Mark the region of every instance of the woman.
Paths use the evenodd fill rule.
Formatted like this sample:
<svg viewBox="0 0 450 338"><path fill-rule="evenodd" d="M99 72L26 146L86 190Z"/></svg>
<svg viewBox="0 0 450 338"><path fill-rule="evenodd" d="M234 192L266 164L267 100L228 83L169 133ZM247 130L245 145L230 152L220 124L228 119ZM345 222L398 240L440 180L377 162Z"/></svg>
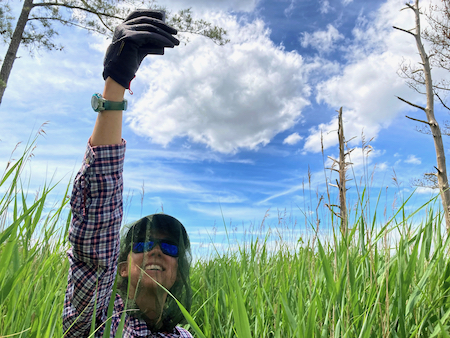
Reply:
<svg viewBox="0 0 450 338"><path fill-rule="evenodd" d="M164 23L164 12L141 10L132 13L116 28L112 43L106 52L103 76L105 80L103 95L94 94L92 104L95 111L99 112L93 132L88 144L82 166L75 179L71 200L73 216L69 236L72 247L68 252L70 264L63 316L64 337L87 337L92 329L95 337L102 337L107 329L113 338L122 329L121 337L193 337L188 331L176 326L183 318L177 305L168 294L167 289L189 310L191 302L191 291L189 281L190 255L190 244L185 228L179 221L169 215L159 214L147 216L130 225L120 239L120 228L123 212L123 181L122 174L126 143L122 138L122 111L126 109L124 94L144 57L149 54L164 54L164 48L177 46L180 42L172 36L178 32ZM109 307L117 272L118 276L117 292ZM124 320L124 328L119 328L122 316Z"/></svg>

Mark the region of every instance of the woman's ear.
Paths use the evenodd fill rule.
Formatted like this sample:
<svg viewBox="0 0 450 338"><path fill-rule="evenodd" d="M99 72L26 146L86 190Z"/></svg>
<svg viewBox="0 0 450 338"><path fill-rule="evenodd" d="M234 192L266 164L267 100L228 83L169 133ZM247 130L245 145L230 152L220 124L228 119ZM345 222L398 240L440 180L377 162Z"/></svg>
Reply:
<svg viewBox="0 0 450 338"><path fill-rule="evenodd" d="M128 277L128 266L127 262L120 262L118 268L120 276L124 278Z"/></svg>

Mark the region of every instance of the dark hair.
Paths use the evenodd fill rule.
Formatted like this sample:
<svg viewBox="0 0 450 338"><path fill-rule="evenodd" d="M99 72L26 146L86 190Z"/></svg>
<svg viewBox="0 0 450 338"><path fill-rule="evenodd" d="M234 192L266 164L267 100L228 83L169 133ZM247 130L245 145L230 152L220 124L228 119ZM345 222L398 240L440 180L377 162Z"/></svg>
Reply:
<svg viewBox="0 0 450 338"><path fill-rule="evenodd" d="M183 225L174 217L164 214L154 214L142 218L135 222L125 226L121 239L118 263L127 262L128 255L131 251L131 247L132 243L145 239L156 233L165 235L178 244L179 249L177 279L169 291L189 312L192 304L192 291L190 285L190 278L191 254L189 237ZM162 327L158 330L169 332L173 330L176 325L184 321L184 317L178 305L169 295L163 308L162 319ZM118 284L119 294L123 297L127 297L128 278L121 277L119 273L118 280Z"/></svg>

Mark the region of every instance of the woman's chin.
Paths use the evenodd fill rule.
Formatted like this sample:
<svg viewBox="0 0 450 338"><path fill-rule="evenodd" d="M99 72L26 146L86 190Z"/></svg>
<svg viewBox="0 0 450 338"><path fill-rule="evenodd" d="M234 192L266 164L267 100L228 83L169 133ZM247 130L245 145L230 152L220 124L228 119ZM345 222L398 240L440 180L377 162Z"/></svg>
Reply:
<svg viewBox="0 0 450 338"><path fill-rule="evenodd" d="M153 323L157 322L160 318L161 316L161 312L153 311L155 310L152 310L145 312L145 316Z"/></svg>
<svg viewBox="0 0 450 338"><path fill-rule="evenodd" d="M147 275L142 276L142 278L140 282L140 285L142 289L142 291L155 291L157 290L161 292L164 292L164 288L163 290L160 285L164 285L163 284L161 280L161 276L153 273L150 273Z"/></svg>

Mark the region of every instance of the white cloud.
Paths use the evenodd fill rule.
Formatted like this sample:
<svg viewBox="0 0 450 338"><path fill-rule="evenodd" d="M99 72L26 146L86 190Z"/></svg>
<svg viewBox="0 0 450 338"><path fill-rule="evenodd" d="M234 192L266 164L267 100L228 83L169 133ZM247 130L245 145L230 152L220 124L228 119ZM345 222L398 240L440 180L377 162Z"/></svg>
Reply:
<svg viewBox="0 0 450 338"><path fill-rule="evenodd" d="M242 148L255 149L261 145L266 145L277 134L292 127L300 118L302 108L309 104L308 99L310 88L306 83L305 74L307 69L301 56L295 52L285 52L283 48L274 45L269 36L270 32L259 19L251 23L239 24L235 17L222 14L213 19L228 30L231 43L221 47L202 37L194 37L190 43L167 52L164 57L154 58L151 64L142 66L136 81L146 81L147 92L139 97L128 114L128 120L132 129L137 133L151 138L153 142L166 145L175 137L188 137L191 141L204 144L216 151L232 154Z"/></svg>
<svg viewBox="0 0 450 338"><path fill-rule="evenodd" d="M67 97L86 89L91 88L98 83L102 83L102 54L92 53L92 50L87 49L85 43L86 37L86 33L75 32L71 37L70 43L64 40L65 45L63 51L39 51L32 57L28 55L26 49L19 49L18 58L15 62L8 84L8 90L6 90L4 99L14 100L14 108L24 104L22 98L24 92L27 91L27 99L35 101L44 101L42 91L37 89L45 88L53 92L58 91L62 97ZM47 104L44 109L32 107L40 112L45 112L46 117L49 113L60 114L62 109L67 108L63 106L63 100L59 100L51 103L54 105L62 105L49 110ZM96 66L92 65L96 60ZM73 101L71 103L73 107Z"/></svg>
<svg viewBox="0 0 450 338"><path fill-rule="evenodd" d="M256 205L261 205L265 204L270 201L279 197L285 196L296 192L297 191L302 190L304 189L304 185L297 185L290 188L284 190L280 192L275 192L265 199L256 203Z"/></svg>
<svg viewBox="0 0 450 338"><path fill-rule="evenodd" d="M283 144L287 144L292 145L297 144L300 140L304 139L298 133L294 133L290 135L283 141Z"/></svg>
<svg viewBox="0 0 450 338"><path fill-rule="evenodd" d="M323 149L326 149L337 144L338 142L337 132L338 128L338 120L336 116L328 123L323 123L309 129L310 135L306 139L305 144L303 149L306 153L308 151L315 152L319 152ZM354 134L348 130L344 120L344 132L346 139L350 139L355 136L359 135L361 133Z"/></svg>
<svg viewBox="0 0 450 338"><path fill-rule="evenodd" d="M215 1L207 0L171 0L167 2L167 6L171 9L177 10L183 8L193 8L194 11L200 11L204 10L211 11L216 11L220 10L227 11L238 11L249 12L253 11L256 7L260 0L213 0Z"/></svg>
<svg viewBox="0 0 450 338"><path fill-rule="evenodd" d="M419 187L415 189L415 194L419 194L426 195L434 196L439 193L439 189L435 189L423 187Z"/></svg>
<svg viewBox="0 0 450 338"><path fill-rule="evenodd" d="M210 216L219 219L224 219L228 223L244 221L257 220L261 219L267 211L267 206L259 206L225 205L221 205L218 203L215 205L211 203L204 204L200 203L189 203L188 207L190 211L202 214L206 216Z"/></svg>
<svg viewBox="0 0 450 338"><path fill-rule="evenodd" d="M409 155L407 159L406 161L405 159L405 163L414 164L421 164L421 160L414 155Z"/></svg>
<svg viewBox="0 0 450 338"><path fill-rule="evenodd" d="M296 0L291 0L290 5L284 10L284 14L289 18L292 13L295 7Z"/></svg>
<svg viewBox="0 0 450 338"><path fill-rule="evenodd" d="M353 30L354 39L353 44L346 50L348 62L339 75L334 76L318 84L316 100L336 109L343 105L346 139L364 133L368 139L376 137L381 129L387 127L400 111L410 109L406 104L397 99L396 95L419 104L425 98L410 90L402 79L396 74L403 59L410 57L413 63L419 62L414 39L407 34L393 29L392 25L408 28L414 25L414 19L412 11L399 11L405 6L401 0L388 0L380 8L374 17L367 18L361 17L358 26ZM320 146L321 130L323 136L325 149L337 144L337 139L332 132L337 129L337 120L334 116L330 122L311 128L305 143L304 151L320 152Z"/></svg>
<svg viewBox="0 0 450 338"><path fill-rule="evenodd" d="M320 0L320 11L323 15L324 14L328 13L331 9L331 8L330 4L328 0Z"/></svg>
<svg viewBox="0 0 450 338"><path fill-rule="evenodd" d="M310 46L314 48L320 52L318 53L324 54L329 53L336 48L335 43L340 40L345 38L334 26L330 24L327 25L327 30L316 31L313 33L302 33L302 37L300 39L302 47L306 48L306 47Z"/></svg>
<svg viewBox="0 0 450 338"><path fill-rule="evenodd" d="M364 132L368 139L377 135L381 128L388 125L390 121L405 105L396 98L395 94L405 93L405 95L410 92L402 80L397 76L396 71L399 58L389 52L379 55L371 55L359 62L346 67L342 75L334 77L318 85L317 101L326 103L331 107L337 108L343 105L344 130L347 140ZM337 144L337 137L332 136L332 131L337 130L337 117L327 124L323 124L313 129L305 144L305 149L316 152L320 151L320 141L318 145L316 140L320 138L320 130L323 130L324 142L324 148Z"/></svg>
<svg viewBox="0 0 450 338"><path fill-rule="evenodd" d="M351 163L350 170L357 175L363 174L368 167L374 165L374 159L381 156L383 152L375 149L370 146L362 150L361 146L353 148L354 149L346 159L347 162ZM328 158L326 162L325 167L330 168L333 166L333 161ZM385 170L387 164L383 163L377 166L378 170ZM338 154L331 156L333 158L338 159Z"/></svg>
<svg viewBox="0 0 450 338"><path fill-rule="evenodd" d="M388 168L388 164L386 162L382 162L382 163L377 164L377 168L381 171L386 171Z"/></svg>

